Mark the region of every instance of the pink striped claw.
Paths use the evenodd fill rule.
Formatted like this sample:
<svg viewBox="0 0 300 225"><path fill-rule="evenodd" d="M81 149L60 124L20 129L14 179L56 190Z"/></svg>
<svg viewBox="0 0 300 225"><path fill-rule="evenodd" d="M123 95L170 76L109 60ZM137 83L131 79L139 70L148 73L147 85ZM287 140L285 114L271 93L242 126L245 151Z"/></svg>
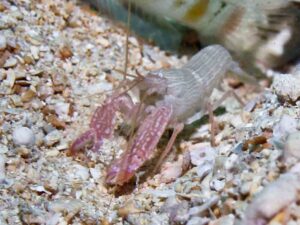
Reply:
<svg viewBox="0 0 300 225"><path fill-rule="evenodd" d="M110 99L102 106L98 107L92 117L89 130L85 132L76 139L72 144L69 150L72 155L76 155L80 150L82 150L88 146L91 146L91 150L98 151L101 147L103 143L103 139L107 139L110 138L113 132L116 113L118 111L125 111L129 112L133 109L134 105L131 99L128 95L124 94Z"/></svg>
<svg viewBox="0 0 300 225"><path fill-rule="evenodd" d="M149 159L153 153L156 147L170 120L172 113L171 107L162 106L153 110L151 114L147 116L138 129L134 138L132 142L128 147L128 148L120 158L114 161L107 171L106 183L110 184L117 185L122 185L130 180L137 170L143 165L145 161Z"/></svg>

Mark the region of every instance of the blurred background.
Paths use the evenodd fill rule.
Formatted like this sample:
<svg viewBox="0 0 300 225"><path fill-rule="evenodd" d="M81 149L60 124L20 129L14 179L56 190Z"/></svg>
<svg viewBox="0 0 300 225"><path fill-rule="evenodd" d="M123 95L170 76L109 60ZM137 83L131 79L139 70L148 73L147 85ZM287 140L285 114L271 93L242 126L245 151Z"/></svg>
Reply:
<svg viewBox="0 0 300 225"><path fill-rule="evenodd" d="M129 27L130 32L138 36L143 38L144 41L152 43L159 46L162 49L171 52L175 52L178 54L192 54L198 51L201 47L197 32L177 22L166 17L158 17L149 14L136 7L134 4L128 5L130 3L123 2L122 4L120 0L82 0L87 3L100 13L116 21L121 23L127 27ZM128 17L131 20L128 22Z"/></svg>
<svg viewBox="0 0 300 225"><path fill-rule="evenodd" d="M283 72L288 70L290 65L295 63L299 59L300 51L300 0L230 0L226 1L216 0L197 0L192 1L172 0L155 0L151 1L141 0L82 0L90 5L101 14L120 22L128 28L128 31L142 38L143 41L154 43L164 50L179 54L193 54L199 50L202 46L212 44L220 44L227 48L231 53L234 59L239 62L240 66L251 75L260 76L267 73L269 69Z"/></svg>

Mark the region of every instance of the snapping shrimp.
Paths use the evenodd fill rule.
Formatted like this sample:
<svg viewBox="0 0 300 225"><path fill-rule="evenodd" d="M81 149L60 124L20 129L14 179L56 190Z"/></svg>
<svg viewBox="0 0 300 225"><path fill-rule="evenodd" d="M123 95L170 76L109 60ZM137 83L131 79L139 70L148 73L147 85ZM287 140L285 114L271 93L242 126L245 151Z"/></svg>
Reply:
<svg viewBox="0 0 300 225"><path fill-rule="evenodd" d="M191 58L186 65L179 69L160 70L153 72L142 78L138 78L132 81L140 91L140 99L144 100L138 103L134 103L127 93L113 93L105 102L102 106L98 107L92 117L90 124L90 128L75 140L70 148L70 152L74 155L88 144L92 144L92 150L97 151L100 149L104 139L111 138L113 131L116 112L119 111L124 114L125 118L131 120L135 118L138 127L133 139L129 143L126 150L121 157L112 162L107 170L106 183L110 185L122 185L130 180L136 172L152 155L162 135L167 128L173 128L173 133L158 163L158 166L163 159L170 151L178 133L183 129L184 123L190 123L194 120L202 117L207 110L207 105L210 96L214 88L218 86L224 75L232 69L235 64L227 50L223 47L219 45L212 45L203 49Z"/></svg>

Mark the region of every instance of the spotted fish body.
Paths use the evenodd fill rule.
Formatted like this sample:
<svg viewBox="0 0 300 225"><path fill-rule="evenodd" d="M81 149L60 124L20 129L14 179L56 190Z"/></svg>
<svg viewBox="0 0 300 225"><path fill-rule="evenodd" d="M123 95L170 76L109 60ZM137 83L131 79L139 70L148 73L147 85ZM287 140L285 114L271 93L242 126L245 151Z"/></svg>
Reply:
<svg viewBox="0 0 300 225"><path fill-rule="evenodd" d="M198 32L200 40L204 45L215 44L220 44L226 47L248 72L266 71L266 69L280 67L299 55L300 49L300 0L150 0L130 0L134 5L147 13L158 17L171 19L194 29ZM129 0L121 0L125 2Z"/></svg>

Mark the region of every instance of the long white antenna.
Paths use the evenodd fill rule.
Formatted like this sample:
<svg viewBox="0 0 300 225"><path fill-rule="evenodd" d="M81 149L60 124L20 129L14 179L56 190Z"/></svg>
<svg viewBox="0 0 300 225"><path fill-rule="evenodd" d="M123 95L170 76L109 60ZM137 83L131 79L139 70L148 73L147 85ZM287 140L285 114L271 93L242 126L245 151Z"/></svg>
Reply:
<svg viewBox="0 0 300 225"><path fill-rule="evenodd" d="M130 28L131 12L131 0L128 1L128 5L127 22L126 36L125 43L125 54L124 71L124 80L126 80L127 76L128 59L128 53L129 47L128 49L129 43L129 36Z"/></svg>

